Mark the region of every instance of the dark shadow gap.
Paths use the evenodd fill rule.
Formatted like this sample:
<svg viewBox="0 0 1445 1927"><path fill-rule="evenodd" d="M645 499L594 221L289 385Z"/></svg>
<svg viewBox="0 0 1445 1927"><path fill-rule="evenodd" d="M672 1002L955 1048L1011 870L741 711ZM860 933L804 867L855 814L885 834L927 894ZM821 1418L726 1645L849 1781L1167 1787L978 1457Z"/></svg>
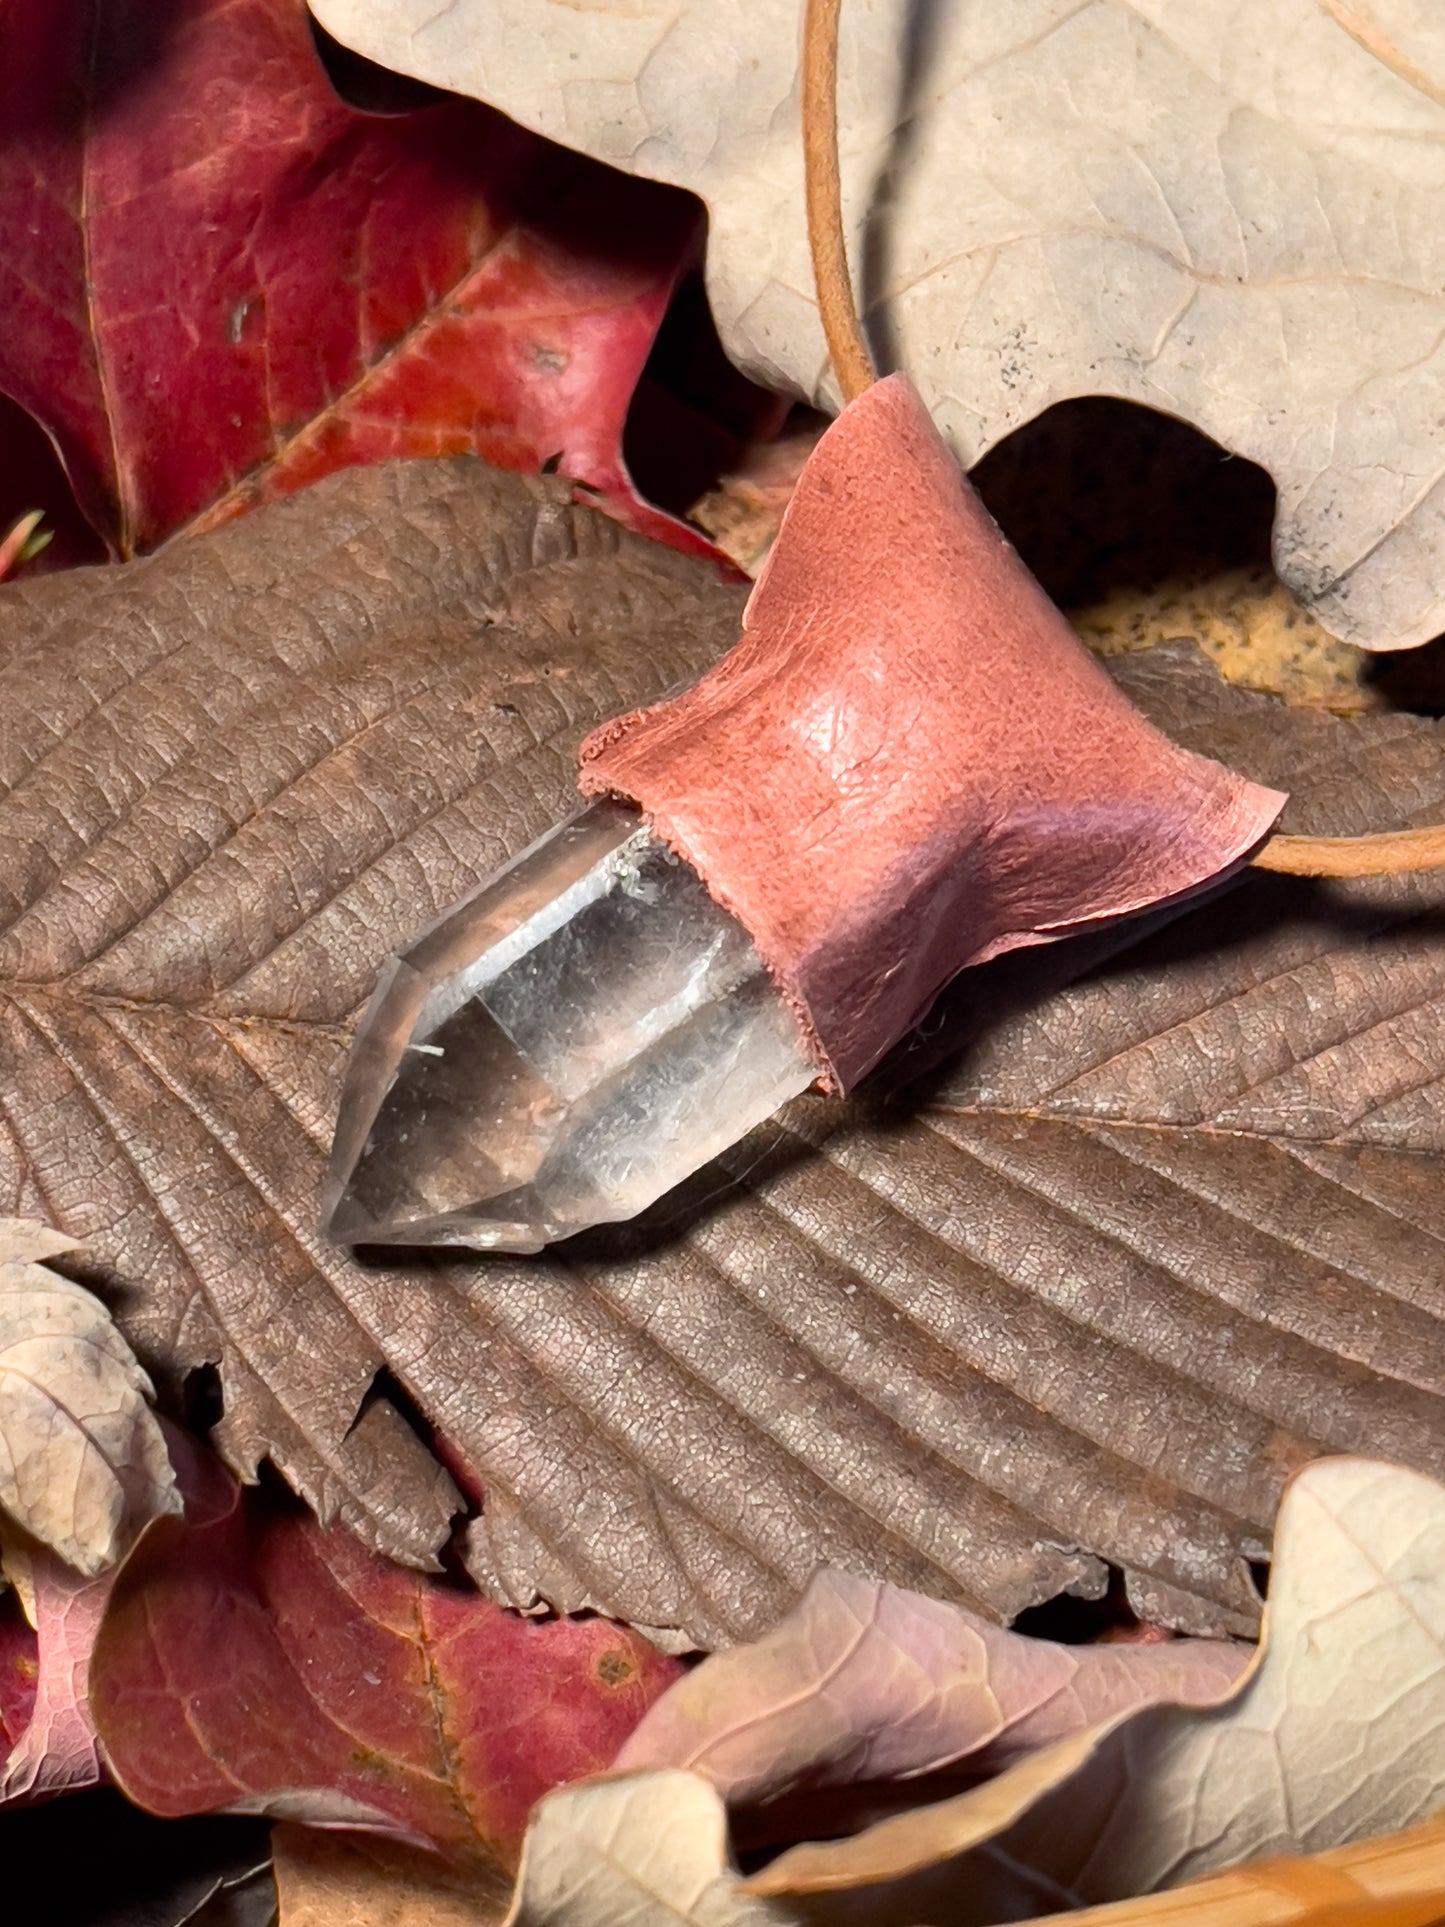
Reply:
<svg viewBox="0 0 1445 1927"><path fill-rule="evenodd" d="M215 1363L207 1362L189 1370L183 1379L180 1393L181 1421L187 1430L203 1440L207 1439L224 1416L224 1390L220 1369Z"/></svg>
<svg viewBox="0 0 1445 1927"><path fill-rule="evenodd" d="M347 105L359 111L378 116L399 116L458 97L442 89L384 67L337 41L310 12L305 16L317 57L336 95Z"/></svg>
<svg viewBox="0 0 1445 1927"><path fill-rule="evenodd" d="M6 396L0 394L0 538L24 512L39 509L44 514L40 529L51 534L52 542L18 572L18 579L108 560L105 544L81 513L60 460L46 432L26 410Z"/></svg>
<svg viewBox="0 0 1445 1927"><path fill-rule="evenodd" d="M1119 1567L1108 1565L1106 1587L1098 1597L1088 1598L1067 1591L1023 1611L1013 1620L1011 1630L1021 1635L1070 1645L1135 1642L1149 1631L1129 1603L1125 1575Z"/></svg>
<svg viewBox="0 0 1445 1927"><path fill-rule="evenodd" d="M754 441L771 439L783 425L790 403L751 381L727 357L716 328L700 269L684 275L668 309L632 399L623 434L623 460L641 496L679 517L736 465Z"/></svg>
<svg viewBox="0 0 1445 1927"><path fill-rule="evenodd" d="M1203 578L1225 570L1269 567L1277 491L1266 470L1232 455L1187 423L1134 403L1093 395L1057 404L1001 441L972 469L971 478L1000 525L1051 596L1066 608L1084 607L1122 589L1149 589L1172 577Z"/></svg>
<svg viewBox="0 0 1445 1927"><path fill-rule="evenodd" d="M245 1896L248 1905L214 1917L255 1922L266 1919L274 1907L267 1819L203 1817L164 1820L144 1813L111 1789L91 1789L53 1802L0 1813L0 1848L9 1869L14 1918L45 1922L45 1927L129 1927L190 1919L214 1897ZM26 1870L36 1879L29 1908L20 1899Z"/></svg>

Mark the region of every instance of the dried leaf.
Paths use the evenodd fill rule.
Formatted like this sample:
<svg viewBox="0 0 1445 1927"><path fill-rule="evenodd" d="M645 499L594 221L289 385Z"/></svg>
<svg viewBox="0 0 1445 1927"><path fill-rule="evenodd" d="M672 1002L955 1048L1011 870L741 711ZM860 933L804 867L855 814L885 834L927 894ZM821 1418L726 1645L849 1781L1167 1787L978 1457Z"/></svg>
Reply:
<svg viewBox="0 0 1445 1927"><path fill-rule="evenodd" d="M1335 633L1371 648L1421 642L1445 627L1439 433L1445 261L1435 219L1435 148L1445 127L1445 44L1432 17L1388 0L1253 0L1224 10L1165 0L940 5L919 31L903 0L887 7L843 7L839 92L845 221L877 340L892 365L910 371L965 462L1061 398L1100 392L1156 406L1269 469L1279 489L1275 550L1282 577ZM616 165L695 189L709 204L709 288L725 345L745 369L811 398L833 397L806 246L794 0L743 6L636 0L621 20L611 8L551 7L540 21L529 0L312 0L317 15L338 38L388 66L487 100L527 125Z"/></svg>
<svg viewBox="0 0 1445 1927"><path fill-rule="evenodd" d="M1005 1617L1068 1587L1099 1591L1114 1560L1142 1617L1201 1633L1252 1631L1259 1607L1246 1562L1263 1559L1283 1479L1322 1450L1363 1450L1442 1470L1442 1028L1433 1006L1445 977L1440 880L1335 889L1258 878L1149 937L1135 929L970 980L891 1072L920 1080L907 1104L801 1102L640 1225L535 1259L360 1264L318 1242L315 1216L349 1025L387 951L559 816L573 793L575 743L589 726L692 675L734 638L740 593L564 500L564 489L459 463L359 471L99 580L79 573L0 588L0 642L15 727L1 734L0 1210L53 1213L115 1276L123 1331L166 1377L219 1359L226 1407L217 1443L243 1477L268 1455L312 1504L393 1555L424 1563L446 1534L456 1494L385 1399L356 1414L383 1365L444 1437L449 1461L486 1494L467 1557L487 1591L729 1642L773 1625L823 1562ZM1436 725L1394 716L1341 723L1228 689L1188 651L1122 659L1120 684L1178 738L1298 797L1294 828L1344 832L1445 815L1445 755ZM1123 953L1072 991L1057 986L1111 949Z"/></svg>
<svg viewBox="0 0 1445 1927"><path fill-rule="evenodd" d="M0 1218L0 1535L9 1520L89 1579L117 1561L150 1520L181 1506L159 1424L147 1403L153 1389L103 1305L93 1294L59 1275L40 1261L76 1249L76 1240L26 1220Z"/></svg>
<svg viewBox="0 0 1445 1927"><path fill-rule="evenodd" d="M38 1691L39 1661L38 1644L34 1627L18 1595L0 1591L0 1746L6 1758L30 1721Z"/></svg>
<svg viewBox="0 0 1445 1927"><path fill-rule="evenodd" d="M1062 1769L1009 1825L996 1825L1016 1772L1036 1786L1052 1755L1038 1755L978 1792L892 1818L847 1841L795 1847L748 1885L768 1896L878 1889L870 1914L960 1926L1018 1917L1026 1910L1104 1902L1149 1893L1270 1854L1322 1851L1415 1823L1436 1810L1445 1792L1445 1488L1414 1473L1362 1460L1340 1459L1311 1466L1291 1484L1280 1511L1274 1573L1260 1659L1233 1697L1211 1707L1151 1706L1096 1729L1082 1767L1069 1741L1053 1754Z"/></svg>
<svg viewBox="0 0 1445 1927"><path fill-rule="evenodd" d="M28 1653L18 1638L9 1640L12 1662L33 1670L28 1706L18 1706L9 1749L0 1772L0 1803L70 1791L95 1784L101 1778L94 1722L88 1700L88 1671L94 1644L115 1577L110 1572L94 1579L83 1579L51 1552L19 1554L24 1566L23 1591L34 1627L34 1646ZM13 1576L14 1552L7 1563Z"/></svg>
<svg viewBox="0 0 1445 1927"><path fill-rule="evenodd" d="M32 559L47 546L51 538L49 532L40 531L39 526L43 518L43 510L31 510L22 515L0 539L0 580L12 573L17 567Z"/></svg>
<svg viewBox="0 0 1445 1927"><path fill-rule="evenodd" d="M1073 614L1073 625L1090 648L1106 656L1183 636L1193 638L1229 681L1279 696L1290 703L1322 707L1344 716L1392 707L1383 692L1367 678L1378 659L1331 636L1267 569L1244 569L1216 574L1205 580L1167 580L1149 590L1125 589Z"/></svg>
<svg viewBox="0 0 1445 1927"><path fill-rule="evenodd" d="M505 1612L464 1586L411 1574L365 1550L345 1531L324 1532L301 1513L276 1513L242 1492L209 1454L176 1439L187 1516L155 1525L118 1576L91 1661L90 1699L103 1756L115 1783L136 1803L166 1818L208 1812L261 1813L317 1824L368 1827L497 1867L513 1860L533 1800L556 1783L603 1766L677 1668L636 1635L597 1619L536 1621Z"/></svg>
<svg viewBox="0 0 1445 1927"><path fill-rule="evenodd" d="M795 1918L791 1910L741 1893L728 1865L725 1808L716 1790L696 1776L676 1769L596 1781L552 1795L540 1804L528 1829L515 1898L504 1927L653 1927L782 1927Z"/></svg>
<svg viewBox="0 0 1445 1927"><path fill-rule="evenodd" d="M431 1854L373 1837L320 1832L282 1823L272 1831L274 1869L279 1907L278 1927L494 1927L505 1915L508 1893L506 1882L473 1867L456 1867Z"/></svg>
<svg viewBox="0 0 1445 1927"><path fill-rule="evenodd" d="M817 418L751 450L740 468L720 478L719 483L692 507L689 517L708 533L727 557L748 576L756 578L771 549L802 469L826 425Z"/></svg>
<svg viewBox="0 0 1445 1927"><path fill-rule="evenodd" d="M338 99L317 56L302 0L193 0L140 13L113 0L55 0L8 23L0 105L7 136L0 162L0 385L53 436L83 509L118 554L148 548L169 532L288 492L349 463L477 450L495 462L534 469L549 458L652 531L698 547L698 537L637 499L621 457L623 421L674 285L694 252L698 210L686 197L589 166L469 103L450 101L386 117L358 112Z"/></svg>
<svg viewBox="0 0 1445 1927"><path fill-rule="evenodd" d="M380 1280L385 1305L366 1310L372 1275L317 1242L314 1201L350 1014L365 997L383 953L567 806L575 739L603 713L690 673L733 633L735 595L569 502L564 484L514 482L465 463L340 476L303 499L124 571L14 585L0 613L0 657L10 654L10 709L28 724L3 736L8 968L20 1001L4 1001L5 1190L36 1210L43 1184L81 1231L129 1228L94 1247L119 1276L126 1331L171 1376L211 1359L225 1368L224 1452L243 1477L268 1453L325 1518L342 1516L374 1546L423 1564L446 1535L457 1494L385 1400L355 1416L383 1354L370 1327L374 1309L395 1338L438 1290L401 1271ZM479 1418L488 1394L423 1322L411 1324L436 1379ZM265 1200L279 1180L290 1224Z"/></svg>
<svg viewBox="0 0 1445 1927"><path fill-rule="evenodd" d="M968 1757L970 1770L995 1771L1020 1755L1151 1699L1200 1704L1226 1695L1254 1653L1247 1645L1199 1640L1146 1644L1068 1646L1006 1632L959 1608L828 1568L814 1577L798 1607L761 1641L713 1656L684 1676L649 1710L612 1763L618 1772L677 1766L701 1775L732 1805L768 1800L792 1789L904 1778L943 1769Z"/></svg>
<svg viewBox="0 0 1445 1927"><path fill-rule="evenodd" d="M679 1927L796 1927L804 1919L821 1927L880 1927L890 1917L869 1906L868 1895L853 1909L845 1899L760 1902L737 1884L727 1859L722 1805L714 1791L689 1774L661 1772L560 1790L541 1805L528 1838L522 1880L508 1927ZM1414 1828L1309 1857L1271 1857L1224 1874L1133 1900L1068 1913L1071 1927L1280 1927L1436 1927L1445 1915L1445 1820L1436 1819Z"/></svg>
<svg viewBox="0 0 1445 1927"><path fill-rule="evenodd" d="M1445 1592L1445 1488L1406 1471L1358 1459L1312 1465L1292 1484L1280 1513L1274 1582L1259 1661L1231 1697L1208 1707L1157 1705L1129 1712L1031 1755L996 1779L952 1800L896 1815L847 1840L797 1846L740 1883L728 1863L722 1798L697 1775L667 1769L564 1789L542 1802L527 1840L511 1927L553 1927L750 1922L756 1900L773 1908L758 1919L872 1927L969 1927L1168 1888L1266 1854L1323 1852L1414 1823L1437 1807L1445 1788ZM1335 1900L1371 1891L1326 1872L1273 1876L1266 1869L1254 1883L1255 1904L1273 1889ZM1395 1865L1397 1894L1428 1865L1409 1846ZM1186 1893L1178 1917L1193 1918Z"/></svg>

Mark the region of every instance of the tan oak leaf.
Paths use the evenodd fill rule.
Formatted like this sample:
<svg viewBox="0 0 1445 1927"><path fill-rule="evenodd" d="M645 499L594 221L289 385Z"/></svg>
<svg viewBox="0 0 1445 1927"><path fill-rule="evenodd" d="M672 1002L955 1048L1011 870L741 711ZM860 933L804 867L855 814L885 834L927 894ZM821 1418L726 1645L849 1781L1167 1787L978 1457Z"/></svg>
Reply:
<svg viewBox="0 0 1445 1927"><path fill-rule="evenodd" d="M76 1240L37 1222L0 1218L0 1536L17 1526L88 1579L117 1562L151 1518L180 1510L181 1503L160 1426L150 1406L152 1386L100 1299L55 1271L45 1260L77 1250Z"/></svg>

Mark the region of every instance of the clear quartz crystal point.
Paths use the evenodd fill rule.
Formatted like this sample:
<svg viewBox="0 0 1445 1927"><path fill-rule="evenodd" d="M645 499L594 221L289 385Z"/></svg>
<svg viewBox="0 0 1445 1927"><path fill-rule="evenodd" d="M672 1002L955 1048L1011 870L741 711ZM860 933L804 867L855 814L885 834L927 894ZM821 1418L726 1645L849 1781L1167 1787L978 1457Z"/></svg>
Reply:
<svg viewBox="0 0 1445 1927"><path fill-rule="evenodd" d="M695 872L664 849L627 806L603 800L549 833L427 929L385 967L353 1045L323 1201L323 1231L338 1243L434 1243L519 1252L640 1211L810 1085L816 1075L793 1019L744 929L712 900Z"/></svg>

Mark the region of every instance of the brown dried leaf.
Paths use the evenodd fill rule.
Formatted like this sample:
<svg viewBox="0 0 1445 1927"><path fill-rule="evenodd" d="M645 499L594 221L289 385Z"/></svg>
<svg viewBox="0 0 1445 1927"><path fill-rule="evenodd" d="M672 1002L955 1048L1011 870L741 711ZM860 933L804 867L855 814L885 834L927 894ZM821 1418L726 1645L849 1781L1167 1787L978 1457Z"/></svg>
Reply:
<svg viewBox="0 0 1445 1927"><path fill-rule="evenodd" d="M732 636L736 599L700 569L619 533L555 484L507 479L465 460L335 479L294 504L120 570L15 586L0 610L11 722L0 739L0 876L8 913L1 939L5 1193L33 1210L45 1200L115 1273L127 1335L166 1374L219 1359L227 1406L218 1442L243 1477L269 1454L324 1518L343 1516L373 1547L429 1564L457 1502L453 1487L387 1401L356 1412L391 1343L430 1353L424 1400L443 1416L460 1397L478 1421L488 1399L427 1327L424 1273L367 1274L315 1237L315 1195L350 1018L387 948L551 821L568 803L574 740L602 715L686 675Z"/></svg>
<svg viewBox="0 0 1445 1927"><path fill-rule="evenodd" d="M903 1075L953 1054L907 1110L805 1099L643 1224L535 1259L359 1264L315 1238L315 1211L348 1025L386 951L565 808L582 731L691 674L733 638L741 594L566 502L562 488L457 463L359 473L121 571L19 582L0 592L9 720L0 740L1 1209L52 1217L111 1269L125 1334L167 1376L219 1357L227 1405L218 1443L243 1474L269 1454L313 1504L388 1552L425 1564L445 1530L454 1493L390 1403L359 1404L385 1365L487 1491L469 1546L474 1574L498 1598L585 1606L715 1643L766 1629L823 1562L1005 1616L1066 1587L1097 1591L1116 1560L1143 1615L1202 1632L1252 1630L1258 1608L1246 1561L1262 1558L1283 1478L1321 1449L1370 1450L1430 1469L1442 1465L1442 1029L1430 1005L1445 977L1440 882L1337 890L1261 878L1182 920L1071 992L1060 979L1139 936L1132 929L964 984L946 1033L901 1053ZM1435 726L1390 716L1343 724L1228 690L1187 655L1123 661L1119 679L1164 728L1302 796L1298 827L1350 831L1445 813L1445 755Z"/></svg>

